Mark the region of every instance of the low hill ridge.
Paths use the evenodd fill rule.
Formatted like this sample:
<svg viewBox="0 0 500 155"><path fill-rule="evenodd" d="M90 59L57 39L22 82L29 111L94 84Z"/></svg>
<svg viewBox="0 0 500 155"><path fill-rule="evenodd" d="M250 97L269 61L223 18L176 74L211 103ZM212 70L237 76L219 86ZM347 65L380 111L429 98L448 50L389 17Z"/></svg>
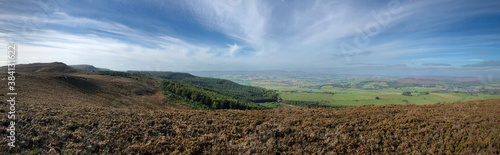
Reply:
<svg viewBox="0 0 500 155"><path fill-rule="evenodd" d="M89 71L111 71L110 69L104 68L99 68L92 65L82 64L80 65L68 65L71 67L78 70Z"/></svg>
<svg viewBox="0 0 500 155"><path fill-rule="evenodd" d="M79 71L61 62L53 62L51 63L40 63L24 64L20 64L15 66L15 71L18 72L39 72L58 73L75 73ZM7 66L2 66L4 67L0 67L0 70L4 70L5 71L8 69Z"/></svg>

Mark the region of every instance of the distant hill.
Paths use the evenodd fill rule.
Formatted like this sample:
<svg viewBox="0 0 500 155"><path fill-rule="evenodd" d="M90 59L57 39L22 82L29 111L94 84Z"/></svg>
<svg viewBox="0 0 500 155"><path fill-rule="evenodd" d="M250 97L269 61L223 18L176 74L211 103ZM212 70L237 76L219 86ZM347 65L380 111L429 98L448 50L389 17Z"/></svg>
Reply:
<svg viewBox="0 0 500 155"><path fill-rule="evenodd" d="M104 68L98 68L92 65L89 65L83 64L81 65L68 65L71 67L78 70L89 71L111 71L110 69Z"/></svg>
<svg viewBox="0 0 500 155"><path fill-rule="evenodd" d="M77 70L71 67L70 67L63 63L59 62L55 62L51 63L38 63L26 64L22 64L16 65L15 70L17 72L40 72L59 73L74 73L78 72ZM0 70L4 70L5 71L7 70L7 66L2 66L4 67L0 67Z"/></svg>
<svg viewBox="0 0 500 155"><path fill-rule="evenodd" d="M488 77L455 77L437 76L406 76L404 77L399 78L402 79L409 79L422 80L426 80L443 81L459 81L463 82L472 81L491 80L500 80L495 78L495 79Z"/></svg>

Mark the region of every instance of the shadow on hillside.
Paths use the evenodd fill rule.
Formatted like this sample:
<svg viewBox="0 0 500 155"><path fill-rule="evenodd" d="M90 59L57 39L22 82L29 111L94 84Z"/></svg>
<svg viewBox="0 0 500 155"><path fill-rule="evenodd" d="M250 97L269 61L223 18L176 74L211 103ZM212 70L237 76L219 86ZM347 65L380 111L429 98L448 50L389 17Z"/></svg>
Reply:
<svg viewBox="0 0 500 155"><path fill-rule="evenodd" d="M100 89L99 86L89 81L85 78L81 77L78 77L63 75L56 77L57 79L66 83L77 89L86 93L93 94L98 93L99 89Z"/></svg>

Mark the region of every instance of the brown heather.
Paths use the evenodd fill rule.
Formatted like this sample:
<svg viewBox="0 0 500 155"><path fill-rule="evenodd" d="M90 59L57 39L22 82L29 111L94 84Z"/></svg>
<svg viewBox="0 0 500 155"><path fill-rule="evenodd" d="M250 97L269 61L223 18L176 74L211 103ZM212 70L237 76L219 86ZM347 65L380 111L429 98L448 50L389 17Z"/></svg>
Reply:
<svg viewBox="0 0 500 155"><path fill-rule="evenodd" d="M500 154L500 99L486 100L444 104L422 105L400 105L364 106L341 109L283 109L273 110L189 110L184 106L164 97L157 89L158 81L143 77L138 79L97 75L82 73L40 73L23 73L17 78L18 90L16 109L17 114L16 127L16 148L8 149L6 135L8 106L5 102L8 96L2 96L3 105L0 113L4 128L0 132L0 152L18 154L43 154L47 152L54 154L242 154ZM0 85L1 94L6 94L7 81L3 80L5 84Z"/></svg>

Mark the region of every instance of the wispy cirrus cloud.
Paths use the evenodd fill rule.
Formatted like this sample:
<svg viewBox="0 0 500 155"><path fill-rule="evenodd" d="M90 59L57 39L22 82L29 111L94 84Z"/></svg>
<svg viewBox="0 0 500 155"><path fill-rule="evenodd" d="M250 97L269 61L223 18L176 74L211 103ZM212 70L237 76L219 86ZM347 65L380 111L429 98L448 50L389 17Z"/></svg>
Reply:
<svg viewBox="0 0 500 155"><path fill-rule="evenodd" d="M205 0L194 3L185 2L190 11L195 14L196 20L207 27L223 33L227 35L244 41L255 46L259 46L267 32L269 22L271 8L265 2L259 1L244 1L240 0L232 1L214 1Z"/></svg>
<svg viewBox="0 0 500 155"><path fill-rule="evenodd" d="M483 61L479 63L473 64L469 64L461 66L463 67L499 67L500 65L500 61L494 60L485 60L487 61Z"/></svg>
<svg viewBox="0 0 500 155"><path fill-rule="evenodd" d="M450 64L442 63L424 63L421 65L426 66L452 66Z"/></svg>
<svg viewBox="0 0 500 155"><path fill-rule="evenodd" d="M98 36L93 34L81 35L76 35L52 30L48 30L37 33L29 34L29 38L40 38L40 40L30 42L27 44L19 44L22 50L19 54L18 63L48 62L60 61L72 64L88 64L88 62L93 62L92 64L98 66L104 66L118 70L175 70L179 71L186 70L202 70L207 68L199 66L212 67L217 67L224 68L219 66L219 63L228 64L243 60L238 58L232 59L226 59L217 55L233 53L241 48L235 45L225 48L216 48L188 43L182 40L168 36L157 37L155 40L156 47L145 47L138 44L131 44L128 42L116 39Z"/></svg>
<svg viewBox="0 0 500 155"><path fill-rule="evenodd" d="M475 54L492 54L490 52L476 51L472 52Z"/></svg>
<svg viewBox="0 0 500 155"><path fill-rule="evenodd" d="M363 56L367 56L372 54L375 52L371 51L364 51L360 52L352 52L344 54L331 54L338 57L343 57L341 56L348 57Z"/></svg>

